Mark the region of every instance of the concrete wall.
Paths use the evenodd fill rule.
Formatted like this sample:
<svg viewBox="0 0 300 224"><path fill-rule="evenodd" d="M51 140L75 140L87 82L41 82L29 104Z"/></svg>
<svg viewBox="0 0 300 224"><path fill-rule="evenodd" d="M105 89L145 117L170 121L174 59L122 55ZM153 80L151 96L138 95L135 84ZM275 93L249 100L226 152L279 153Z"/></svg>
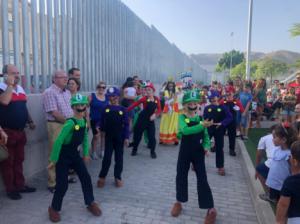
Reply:
<svg viewBox="0 0 300 224"><path fill-rule="evenodd" d="M26 130L27 138L27 143L25 149L25 161L23 165L24 169L24 174L26 178L30 178L30 177L46 168L47 164L48 152L47 133L46 124L44 113L42 106L42 98L40 94L36 94L32 95L29 95L28 100L28 108L32 117L34 121L37 126L35 130L31 131L32 130ZM0 178L0 190L3 190L2 178Z"/></svg>

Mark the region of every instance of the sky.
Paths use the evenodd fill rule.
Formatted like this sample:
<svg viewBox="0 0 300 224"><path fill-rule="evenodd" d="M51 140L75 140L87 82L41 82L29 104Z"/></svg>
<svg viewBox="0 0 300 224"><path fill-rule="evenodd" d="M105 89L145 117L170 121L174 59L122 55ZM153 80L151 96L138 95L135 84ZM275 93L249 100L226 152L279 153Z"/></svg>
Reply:
<svg viewBox="0 0 300 224"><path fill-rule="evenodd" d="M122 0L128 7L148 25L154 25L170 42L175 44L180 49L186 53L190 54L205 53L223 53L232 49L245 52L247 47L248 13L249 4L248 0ZM253 0L252 40L252 51L268 53L273 51L282 50L288 50L296 52L300 52L300 37L292 38L289 32L294 23L300 23L300 0Z"/></svg>

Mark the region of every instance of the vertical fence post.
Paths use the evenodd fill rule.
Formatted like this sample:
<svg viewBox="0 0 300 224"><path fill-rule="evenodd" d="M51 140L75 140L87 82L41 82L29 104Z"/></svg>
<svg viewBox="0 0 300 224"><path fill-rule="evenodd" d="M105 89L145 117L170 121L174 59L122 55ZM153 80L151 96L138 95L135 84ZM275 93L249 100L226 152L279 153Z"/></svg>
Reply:
<svg viewBox="0 0 300 224"><path fill-rule="evenodd" d="M60 28L59 23L60 19L59 12L59 6L60 0L54 0L54 12L55 30L55 65L56 69L61 69L60 58Z"/></svg>
<svg viewBox="0 0 300 224"><path fill-rule="evenodd" d="M39 70L38 47L38 43L37 24L37 0L31 0L31 20L32 42L33 60L33 69L34 87L34 92L37 93L39 92Z"/></svg>
<svg viewBox="0 0 300 224"><path fill-rule="evenodd" d="M48 25L48 67L49 77L52 77L53 73L53 16L52 7L53 1L51 0L47 0L47 7Z"/></svg>
<svg viewBox="0 0 300 224"><path fill-rule="evenodd" d="M29 94L30 90L31 84L30 63L30 49L29 30L28 9L28 1L26 0L22 0L22 12L23 30L23 47L24 67L24 71L26 79L25 89Z"/></svg>
<svg viewBox="0 0 300 224"><path fill-rule="evenodd" d="M61 33L62 37L61 41L62 55L62 69L65 70L67 69L66 64L66 31L67 31L66 28L66 4L65 0L61 0Z"/></svg>
<svg viewBox="0 0 300 224"><path fill-rule="evenodd" d="M1 6L2 10L1 14L2 14L1 18L2 22L2 55L3 65L10 63L9 54L9 38L8 21L8 1L6 0L2 0L2 4Z"/></svg>
<svg viewBox="0 0 300 224"><path fill-rule="evenodd" d="M46 44L46 26L45 7L45 0L39 0L39 4L40 22L40 35L41 53L41 62L42 80L42 89L45 89L47 86L48 85L47 80L47 58L46 51L47 53Z"/></svg>
<svg viewBox="0 0 300 224"><path fill-rule="evenodd" d="M19 0L14 0L13 3L13 40L14 58L14 64L18 67L20 67L20 48L19 37L20 33L19 26Z"/></svg>
<svg viewBox="0 0 300 224"><path fill-rule="evenodd" d="M72 66L67 69L69 69L72 67L78 67L78 48L77 50L78 44L77 40L78 38L77 32L78 28L78 13L77 9L78 5L78 0L73 0L72 3L72 34L71 32L72 38L72 54L73 58L72 62Z"/></svg>
<svg viewBox="0 0 300 224"><path fill-rule="evenodd" d="M67 69L71 68L72 64L72 4L74 4L74 0L67 0L66 3L67 3L66 7L67 7L67 26L67 65Z"/></svg>

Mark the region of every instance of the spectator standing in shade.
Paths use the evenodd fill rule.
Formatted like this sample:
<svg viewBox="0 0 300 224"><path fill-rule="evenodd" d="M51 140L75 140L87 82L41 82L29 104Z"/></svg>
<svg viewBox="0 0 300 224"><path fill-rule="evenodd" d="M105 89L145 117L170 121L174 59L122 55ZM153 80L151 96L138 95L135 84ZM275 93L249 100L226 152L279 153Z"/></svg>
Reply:
<svg viewBox="0 0 300 224"><path fill-rule="evenodd" d="M98 157L96 151L97 144L100 139L100 158L102 158L104 154L104 132L100 132L100 126L101 114L103 109L107 104L108 106L108 100L105 95L106 86L105 82L101 81L97 84L96 90L97 88L96 93L92 93L89 97L90 113L90 119L91 127L93 135L92 142L91 141L92 149L91 158L95 160L99 158Z"/></svg>
<svg viewBox="0 0 300 224"><path fill-rule="evenodd" d="M80 69L78 68L72 67L74 68L69 69L68 74L70 79L71 78L75 78L80 81L81 76Z"/></svg>
<svg viewBox="0 0 300 224"><path fill-rule="evenodd" d="M67 74L63 70L59 70L54 73L53 78L53 82L51 86L44 91L43 96L43 106L46 113L47 125L49 146L49 150L48 152L50 157L52 149L54 140L56 139L63 125L67 119L73 116L73 111L70 104L71 92L66 88L68 80ZM51 167L48 171L48 190L53 193L55 190L56 181L55 178L55 167Z"/></svg>
<svg viewBox="0 0 300 224"><path fill-rule="evenodd" d="M13 65L4 65L3 70L4 82L0 84L0 124L7 136L7 140L6 144L9 154L8 158L0 163L0 167L6 192L8 197L13 200L21 199L20 193L28 193L36 191L36 189L25 185L25 179L23 174L24 148L27 140L24 129L28 123L30 129L34 129L35 127L34 123L29 114L26 103L27 101L27 97L24 90L18 83L20 79L19 69ZM2 135L5 142L5 136L2 131L1 135Z"/></svg>

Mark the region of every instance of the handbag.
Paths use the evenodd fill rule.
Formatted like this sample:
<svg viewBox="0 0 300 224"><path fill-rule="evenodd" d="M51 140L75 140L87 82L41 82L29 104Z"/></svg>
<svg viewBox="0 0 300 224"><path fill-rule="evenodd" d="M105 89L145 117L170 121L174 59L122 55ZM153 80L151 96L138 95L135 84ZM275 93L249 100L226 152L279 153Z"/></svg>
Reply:
<svg viewBox="0 0 300 224"><path fill-rule="evenodd" d="M4 145L0 144L0 162L1 162L7 159L8 157L9 156L7 147Z"/></svg>

